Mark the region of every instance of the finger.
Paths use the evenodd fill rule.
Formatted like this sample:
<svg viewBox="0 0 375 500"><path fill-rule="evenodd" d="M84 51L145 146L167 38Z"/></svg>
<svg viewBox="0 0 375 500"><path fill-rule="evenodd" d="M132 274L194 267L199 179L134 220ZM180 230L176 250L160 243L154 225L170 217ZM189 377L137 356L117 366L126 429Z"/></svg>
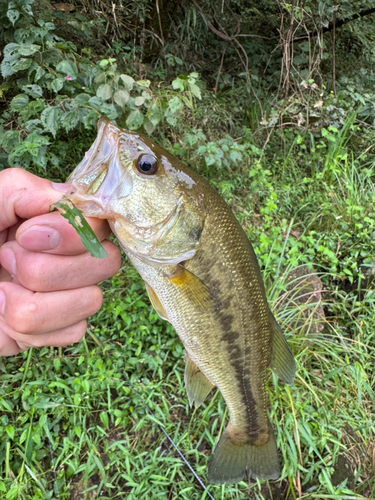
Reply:
<svg viewBox="0 0 375 500"><path fill-rule="evenodd" d="M87 323L85 320L66 328L59 330L38 335L27 335L16 332L6 325L3 319L0 316L0 356L8 356L15 355L32 347L52 346L53 347L63 347L77 342L84 336L87 327Z"/></svg>
<svg viewBox="0 0 375 500"><path fill-rule="evenodd" d="M2 316L6 325L16 332L28 335L38 335L70 327L82 321L99 310L102 303L102 293L99 287L95 286L86 287L73 290L47 293L34 293L18 284L10 283L0 283L0 289L5 295L5 303L0 311L0 317Z"/></svg>
<svg viewBox="0 0 375 500"><path fill-rule="evenodd" d="M48 213L49 206L62 198L62 193L68 191L70 184L57 184L47 180L38 177L21 169L13 168L9 168L0 172L0 231L12 226L16 223L19 217L27 219L43 214Z"/></svg>
<svg viewBox="0 0 375 500"><path fill-rule="evenodd" d="M48 214L38 216L28 220L19 227L16 236L17 242L25 249L35 252L45 252L62 255L75 255L87 252L76 230L71 226L67 220L62 217L60 213L55 212ZM110 229L108 223L104 220L93 218L88 218L87 221L101 242L110 234Z"/></svg>
<svg viewBox="0 0 375 500"><path fill-rule="evenodd" d="M63 256L43 253L29 252L18 245L16 241L6 243L0 249L0 263L19 284L30 290L37 292L49 292L61 290L69 290L96 284L114 275L118 270L121 264L121 255L119 249L112 243L106 240L102 243L109 256L104 259L94 258L87 252L74 256Z"/></svg>

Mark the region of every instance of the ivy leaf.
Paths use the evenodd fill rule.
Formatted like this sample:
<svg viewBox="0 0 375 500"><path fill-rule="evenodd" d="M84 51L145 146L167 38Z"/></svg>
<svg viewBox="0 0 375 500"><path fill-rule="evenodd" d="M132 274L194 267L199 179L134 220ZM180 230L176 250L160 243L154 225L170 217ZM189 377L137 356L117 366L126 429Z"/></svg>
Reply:
<svg viewBox="0 0 375 500"><path fill-rule="evenodd" d="M133 89L134 84L135 80L130 76L129 75L121 74L120 77L126 90L129 92Z"/></svg>
<svg viewBox="0 0 375 500"><path fill-rule="evenodd" d="M112 96L112 91L113 93L112 87L108 84L103 84L99 86L96 92L96 96L104 100L107 100L111 98Z"/></svg>
<svg viewBox="0 0 375 500"><path fill-rule="evenodd" d="M108 255L101 243L83 216L81 211L67 198L63 197L63 199L51 206L50 209L57 208L63 217L67 219L69 223L73 226L80 238L87 251L94 257L99 258L107 258Z"/></svg>
<svg viewBox="0 0 375 500"><path fill-rule="evenodd" d="M142 113L139 109L135 109L135 110L131 112L127 118L126 123L127 127L131 130L134 130L140 128L143 123L144 118Z"/></svg>
<svg viewBox="0 0 375 500"><path fill-rule="evenodd" d="M115 103L122 107L124 107L128 101L129 99L129 92L126 90L124 90L120 89L115 92L113 96Z"/></svg>
<svg viewBox="0 0 375 500"><path fill-rule="evenodd" d="M76 79L78 74L78 70L77 67L74 62L67 60L63 60L56 66L56 70L61 73L72 78L72 79Z"/></svg>
<svg viewBox="0 0 375 500"><path fill-rule="evenodd" d="M54 106L47 106L41 114L41 120L46 132L50 132L55 137L57 131L59 127L59 119L62 113L60 109Z"/></svg>

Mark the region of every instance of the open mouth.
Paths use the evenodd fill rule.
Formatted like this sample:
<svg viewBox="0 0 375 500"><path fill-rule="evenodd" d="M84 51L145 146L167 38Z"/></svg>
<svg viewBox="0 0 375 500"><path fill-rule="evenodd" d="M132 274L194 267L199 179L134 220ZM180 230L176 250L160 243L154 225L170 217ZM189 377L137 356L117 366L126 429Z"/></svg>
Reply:
<svg viewBox="0 0 375 500"><path fill-rule="evenodd" d="M73 183L76 187L81 186L83 191L86 187L86 194L91 189L94 194L105 177L104 171L108 169L108 163L111 157L118 144L118 136L119 130L117 126L112 123L105 117L101 117L98 123L98 133L96 138L90 149L86 152L84 158L75 169L69 177L67 181Z"/></svg>
<svg viewBox="0 0 375 500"><path fill-rule="evenodd" d="M111 213L111 201L126 196L130 192L132 185L132 181L119 157L119 139L120 129L106 118L102 116L98 123L98 134L92 146L86 153L84 158L68 178L68 182L72 182L72 189L68 196L85 215L107 218Z"/></svg>

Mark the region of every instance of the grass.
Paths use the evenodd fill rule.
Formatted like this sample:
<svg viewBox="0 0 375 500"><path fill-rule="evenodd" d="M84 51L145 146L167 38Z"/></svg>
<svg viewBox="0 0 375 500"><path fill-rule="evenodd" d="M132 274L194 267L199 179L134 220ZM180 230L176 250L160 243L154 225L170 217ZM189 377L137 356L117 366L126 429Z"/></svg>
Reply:
<svg viewBox="0 0 375 500"><path fill-rule="evenodd" d="M331 147L332 163L324 157L324 169L304 182L296 183L300 171L298 154L291 151L279 171L277 159L264 158L258 170L249 178L247 165L240 166L238 171L215 170L212 177L234 184L227 198L252 240L261 263L271 306L288 340L297 361L297 375L293 387L284 386L273 374L269 379L270 415L277 437L283 468L281 479L276 482L242 482L238 485L210 485L205 492L160 430L159 423L163 426L202 480L207 485L207 461L227 419L226 406L219 392L213 392L199 410L189 408L183 381L183 348L171 326L161 320L150 305L142 281L125 258L121 270L110 280L103 283L104 306L90 321L87 335L79 344L62 349L44 348L0 361L0 499L101 499L166 499L201 500L209 498L208 491L215 500L375 499L374 421L375 293L372 283L361 275L359 265L371 265L375 219L373 209L374 177L372 159L350 152L346 135L342 133L335 148ZM318 273L323 291L320 303L306 300L314 293L309 276L311 264ZM150 417L145 402L154 414Z"/></svg>

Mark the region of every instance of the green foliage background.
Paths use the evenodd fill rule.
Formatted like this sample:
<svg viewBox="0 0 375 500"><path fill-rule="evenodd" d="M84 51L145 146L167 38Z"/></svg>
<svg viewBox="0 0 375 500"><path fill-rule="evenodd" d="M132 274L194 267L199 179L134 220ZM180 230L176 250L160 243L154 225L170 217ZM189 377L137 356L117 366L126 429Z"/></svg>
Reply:
<svg viewBox="0 0 375 500"><path fill-rule="evenodd" d="M2 52L0 94L0 168L18 167L63 182L95 139L97 119L102 113L128 129L142 131L208 178L231 206L251 240L260 261L271 306L290 343L298 365L297 379L291 388L280 385L275 377L269 378L270 410L284 467L280 481L208 487L214 499L334 499L375 498L374 429L375 296L373 290L375 217L374 155L375 123L375 25L373 1L344 1L227 0L201 1L144 0L130 1L85 0L75 2L74 9L44 0L0 0L0 47ZM102 285L105 297L103 309L91 319L88 333L81 343L62 350L47 348L0 360L0 499L203 499L208 497L165 439L154 419L163 424L205 483L208 458L228 417L220 394L214 392L199 410L189 410L183 380L183 349L172 327L161 320L150 306L141 279L125 260L118 274ZM316 304L299 302L287 284L290 271L313 268L322 281L325 319L318 318ZM144 401L150 406L156 418L148 415ZM120 374L125 369L131 385Z"/></svg>

